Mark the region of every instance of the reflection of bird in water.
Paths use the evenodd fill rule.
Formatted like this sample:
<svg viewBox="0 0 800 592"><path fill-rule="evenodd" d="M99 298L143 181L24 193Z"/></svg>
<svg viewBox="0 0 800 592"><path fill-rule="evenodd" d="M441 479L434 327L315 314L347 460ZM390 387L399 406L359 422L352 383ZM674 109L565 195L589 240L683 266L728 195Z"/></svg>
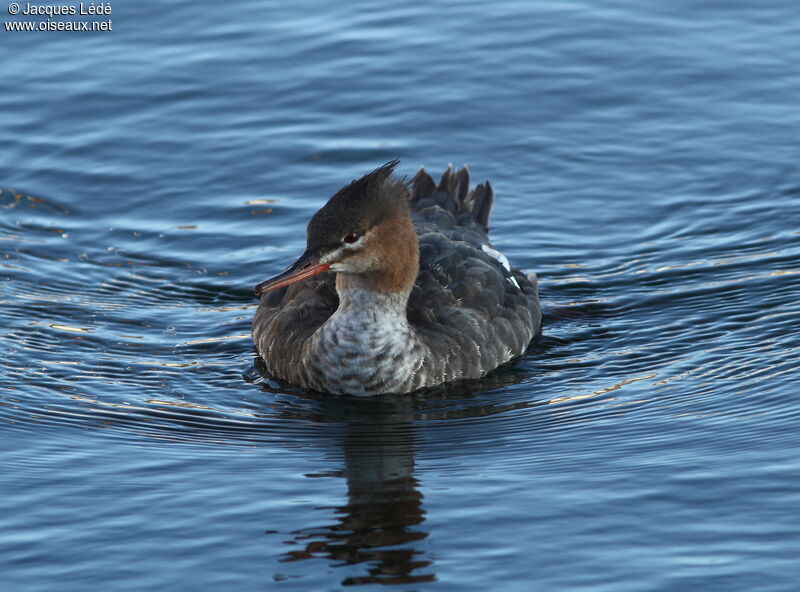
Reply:
<svg viewBox="0 0 800 592"><path fill-rule="evenodd" d="M317 559L328 560L332 567L345 569L349 566L365 565L365 573L343 578L343 584L381 583L389 584L433 581L435 565L420 546L429 533L425 530L425 513L419 481L414 477L417 421L446 420L452 427L468 428L458 420L491 416L546 403L531 400L530 395L510 401L497 395L526 380L531 374L518 366L509 366L478 380L463 381L407 395L386 397L335 397L262 382L261 390L278 396L270 401L268 417L313 424L316 436L336 437L344 453L344 469L308 477L343 477L347 480L348 498L346 505L331 508L338 519L333 523L293 530L285 543L293 549L284 553L280 561L287 563ZM262 360L256 358L254 367L245 377L256 382L267 373ZM343 426L347 430L343 438L339 429Z"/></svg>
<svg viewBox="0 0 800 592"><path fill-rule="evenodd" d="M347 480L348 504L335 508L338 524L294 531L291 544L300 544L303 548L287 552L282 560L288 562L321 557L349 565L367 564L367 575L347 577L342 585L374 583L389 584L434 581L433 573L414 573L432 564L413 544L427 537L428 533L418 527L425 521L418 481L413 477L414 463L414 431L411 422L384 421L356 422L348 424L344 442L345 464L343 475Z"/></svg>
<svg viewBox="0 0 800 592"><path fill-rule="evenodd" d="M541 318L535 275L526 276L489 244L488 220L495 195L487 182L469 192L469 176L466 168L455 173L448 167L437 187L427 173L420 169L409 190L403 182L389 177L398 161L390 162L340 190L314 215L308 226L306 252L285 271L255 287L261 298L253 323L253 338L270 374L284 382L319 392L358 394L405 393L457 380L478 378L522 354L540 328Z"/></svg>

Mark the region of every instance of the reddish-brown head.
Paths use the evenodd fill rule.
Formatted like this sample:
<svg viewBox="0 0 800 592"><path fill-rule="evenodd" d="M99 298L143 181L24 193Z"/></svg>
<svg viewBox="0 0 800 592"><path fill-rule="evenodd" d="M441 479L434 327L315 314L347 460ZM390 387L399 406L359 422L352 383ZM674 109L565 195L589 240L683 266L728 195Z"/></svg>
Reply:
<svg viewBox="0 0 800 592"><path fill-rule="evenodd" d="M308 225L306 250L300 258L282 273L255 286L256 295L267 292L327 271L356 277L368 289L380 292L395 292L411 288L418 272L418 245L414 228L410 218L407 188L402 181L389 178L399 161L394 160L342 188L314 215Z"/></svg>

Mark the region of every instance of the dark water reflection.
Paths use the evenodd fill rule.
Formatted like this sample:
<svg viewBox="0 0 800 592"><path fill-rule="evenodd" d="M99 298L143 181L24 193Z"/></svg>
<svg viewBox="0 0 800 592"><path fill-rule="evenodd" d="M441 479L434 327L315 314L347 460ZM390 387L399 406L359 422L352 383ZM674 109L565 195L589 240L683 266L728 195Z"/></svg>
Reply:
<svg viewBox="0 0 800 592"><path fill-rule="evenodd" d="M286 419L297 419L321 425L343 426L343 434L339 434L341 457L334 455L344 467L340 470L304 475L310 479L334 477L346 480L347 504L321 508L336 518L336 522L303 527L287 533L267 531L268 535L282 538L282 543L290 548L280 561L288 563L321 558L336 566L360 566L360 575L350 575L341 581L342 585L377 584L410 584L436 581L435 564L426 547L418 544L430 535L425 525L424 497L418 480L415 460L419 447L419 426L428 422L453 426L452 422L484 418L545 404L532 400L503 402L493 401L491 393L524 382L530 373L508 366L482 380L469 381L403 396L363 397L332 397L322 394L311 394L284 386L278 389L262 383L264 392L286 393L289 388L300 400L313 405L313 410L295 405L271 410ZM249 374L251 380L264 368L257 359ZM437 438L436 445L448 447L453 443ZM537 341L531 349L542 349L541 341ZM468 450L475 442L462 442ZM291 577L282 572L279 579Z"/></svg>
<svg viewBox="0 0 800 592"><path fill-rule="evenodd" d="M378 421L363 419L347 423L343 445L345 469L334 474L347 480L347 504L329 508L337 520L336 524L328 524L291 531L291 540L283 541L292 548L280 561L291 562L320 557L329 560L334 564L363 565L364 575L348 577L342 581L342 585L373 584L403 584L433 581L435 577L432 561L415 543L427 537L423 497L419 490L419 483L414 476L416 445L416 436L411 418L397 419L382 415ZM308 474L309 478L332 476Z"/></svg>

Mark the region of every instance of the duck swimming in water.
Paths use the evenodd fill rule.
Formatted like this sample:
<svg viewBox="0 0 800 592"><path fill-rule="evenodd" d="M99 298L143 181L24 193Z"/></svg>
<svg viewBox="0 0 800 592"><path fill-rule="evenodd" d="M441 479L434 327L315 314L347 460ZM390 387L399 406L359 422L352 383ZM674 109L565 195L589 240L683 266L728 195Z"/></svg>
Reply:
<svg viewBox="0 0 800 592"><path fill-rule="evenodd" d="M307 249L289 268L254 287L261 299L253 323L253 339L270 375L299 387L327 393L362 395L404 393L461 379L478 378L523 353L542 325L536 278L510 266L507 259L488 243L488 220L495 194L487 181L469 192L469 174L466 168L454 171L449 166L438 184L421 168L410 184L390 176L399 161L392 161L342 188L312 217L307 227Z"/></svg>

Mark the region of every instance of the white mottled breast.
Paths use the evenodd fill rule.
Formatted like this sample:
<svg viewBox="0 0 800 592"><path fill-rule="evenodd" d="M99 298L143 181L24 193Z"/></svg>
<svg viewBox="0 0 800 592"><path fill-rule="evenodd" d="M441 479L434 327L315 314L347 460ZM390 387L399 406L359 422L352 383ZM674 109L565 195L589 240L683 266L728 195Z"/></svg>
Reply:
<svg viewBox="0 0 800 592"><path fill-rule="evenodd" d="M359 395L404 391L421 377L417 376L424 358L424 348L407 320L405 312L408 293L381 294L361 289L339 291L340 304L337 310L312 336L309 343L308 369L316 388L321 391Z"/></svg>

